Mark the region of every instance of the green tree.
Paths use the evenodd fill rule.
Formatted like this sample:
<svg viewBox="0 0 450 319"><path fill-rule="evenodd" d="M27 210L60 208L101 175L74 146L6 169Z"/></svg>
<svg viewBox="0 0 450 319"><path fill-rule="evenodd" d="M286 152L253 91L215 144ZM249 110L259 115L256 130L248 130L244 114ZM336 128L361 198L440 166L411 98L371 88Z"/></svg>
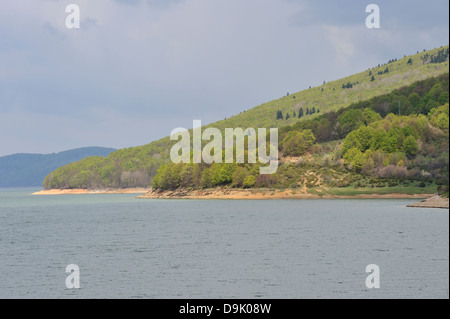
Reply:
<svg viewBox="0 0 450 319"><path fill-rule="evenodd" d="M430 99L432 100L429 100L424 108L423 113L426 114L430 113L431 110L437 107L438 107L438 103L434 100Z"/></svg>
<svg viewBox="0 0 450 319"><path fill-rule="evenodd" d="M363 110L363 120L365 125L369 125L371 123L382 120L382 117L377 113L371 109L370 108L366 108L364 109Z"/></svg>
<svg viewBox="0 0 450 319"><path fill-rule="evenodd" d="M277 120L282 119L283 119L283 116L282 111L278 110L277 113L277 118L276 116Z"/></svg>
<svg viewBox="0 0 450 319"><path fill-rule="evenodd" d="M213 186L217 186L224 185L232 183L233 179L233 175L235 170L235 164L214 164L211 166L212 172L212 177L211 181L213 185Z"/></svg>
<svg viewBox="0 0 450 319"><path fill-rule="evenodd" d="M213 186L212 183L212 172L210 168L205 168L202 173L201 182L201 184L200 184L202 188L210 188Z"/></svg>
<svg viewBox="0 0 450 319"><path fill-rule="evenodd" d="M211 182L212 186L218 186L222 184L221 175L221 164L219 164L213 163L210 168L211 174Z"/></svg>
<svg viewBox="0 0 450 319"><path fill-rule="evenodd" d="M419 149L417 140L412 136L409 136L404 140L403 145L403 152L410 158L412 158L418 153Z"/></svg>
<svg viewBox="0 0 450 319"><path fill-rule="evenodd" d="M370 150L375 151L383 147L385 142L387 138L386 133L383 129L378 129L371 127L363 126L358 129L350 133L345 139L342 148L342 154L345 155L347 151L354 147L363 153L370 149ZM397 147L397 140L395 140L395 147Z"/></svg>
<svg viewBox="0 0 450 319"><path fill-rule="evenodd" d="M449 92L443 92L443 94L442 92L438 98L437 103L438 101L439 105L442 105L446 103L449 103Z"/></svg>
<svg viewBox="0 0 450 319"><path fill-rule="evenodd" d="M437 101L439 97L442 93L446 91L443 87L441 83L436 83L429 91L428 93L433 99Z"/></svg>
<svg viewBox="0 0 450 319"><path fill-rule="evenodd" d="M443 113L442 113L438 115L437 120L437 126L442 129L444 130L448 130L449 128L449 116Z"/></svg>
<svg viewBox="0 0 450 319"><path fill-rule="evenodd" d="M364 125L364 120L363 111L359 109L350 109L341 114L338 119L340 130L340 134L343 138L345 136L352 131L353 131Z"/></svg>
<svg viewBox="0 0 450 319"><path fill-rule="evenodd" d="M344 156L344 159L347 165L349 165L354 171L359 172L360 172L362 167L364 164L364 158L363 154L359 149L355 148L352 148L348 150Z"/></svg>
<svg viewBox="0 0 450 319"><path fill-rule="evenodd" d="M439 128L443 130L448 130L449 128L449 105L448 103L446 104L438 107L431 110L428 116L429 119L432 125Z"/></svg>
<svg viewBox="0 0 450 319"><path fill-rule="evenodd" d="M250 175L246 177L243 183L243 187L246 188L251 188L255 186L255 182L256 180L254 175Z"/></svg>
<svg viewBox="0 0 450 319"><path fill-rule="evenodd" d="M382 142L381 145L381 149L386 152L389 153L393 153L398 151L398 139L392 134L388 134Z"/></svg>
<svg viewBox="0 0 450 319"><path fill-rule="evenodd" d="M418 93L413 93L408 96L408 100L411 104L415 113L418 113L421 109L421 99Z"/></svg>
<svg viewBox="0 0 450 319"><path fill-rule="evenodd" d="M238 167L235 171L233 175L233 180L232 185L235 187L242 187L245 179L248 175L249 174L247 169L243 167Z"/></svg>
<svg viewBox="0 0 450 319"><path fill-rule="evenodd" d="M293 131L289 132L283 140L281 146L284 155L289 156L301 156L305 154L311 147L315 142L315 137L311 130L305 130L301 132L297 131Z"/></svg>
<svg viewBox="0 0 450 319"><path fill-rule="evenodd" d="M198 165L196 164L184 164L182 167L180 174L180 186L184 188L195 187L199 185L195 185L194 176L194 165Z"/></svg>

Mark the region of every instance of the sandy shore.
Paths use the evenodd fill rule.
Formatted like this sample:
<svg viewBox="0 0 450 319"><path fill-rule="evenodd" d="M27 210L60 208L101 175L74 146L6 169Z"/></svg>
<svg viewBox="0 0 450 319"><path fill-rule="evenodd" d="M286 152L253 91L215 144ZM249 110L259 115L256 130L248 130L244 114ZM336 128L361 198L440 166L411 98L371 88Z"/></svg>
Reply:
<svg viewBox="0 0 450 319"><path fill-rule="evenodd" d="M414 204L407 207L441 208L449 209L449 199L441 197L435 194L401 194L397 193L387 194L371 194L349 195L335 195L325 194L321 195L313 194L304 191L292 190L249 189L225 189L219 188L199 190L193 190L181 189L170 191L157 191L146 188L131 188L127 189L101 189L97 190L77 189L59 189L41 190L30 195L72 195L95 194L142 194L136 198L143 199L205 199L210 200L217 199L240 200L265 200L288 199L353 199L357 198L362 199L426 199Z"/></svg>
<svg viewBox="0 0 450 319"><path fill-rule="evenodd" d="M436 195L432 197L411 205L408 205L408 207L427 208L438 208L449 209L449 198L444 198L438 195Z"/></svg>
<svg viewBox="0 0 450 319"><path fill-rule="evenodd" d="M132 188L128 189L102 189L98 190L76 189L57 189L43 190L30 194L33 195L71 195L94 194L142 194L146 193L151 189L145 188Z"/></svg>
<svg viewBox="0 0 450 319"><path fill-rule="evenodd" d="M381 198L388 199L420 199L432 197L434 194L417 194L413 195L403 194L366 194L346 196L347 195L318 195L292 190L280 190L258 189L216 189L194 190L190 190L178 189L180 190L168 191L156 191L152 190L138 197L142 199L240 199L260 200L279 199L350 199L354 198L369 199Z"/></svg>

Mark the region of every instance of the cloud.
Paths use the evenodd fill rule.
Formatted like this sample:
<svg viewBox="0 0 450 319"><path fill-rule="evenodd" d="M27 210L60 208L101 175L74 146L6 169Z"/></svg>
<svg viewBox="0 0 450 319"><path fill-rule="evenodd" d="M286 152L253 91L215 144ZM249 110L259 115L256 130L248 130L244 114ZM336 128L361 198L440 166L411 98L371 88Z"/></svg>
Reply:
<svg viewBox="0 0 450 319"><path fill-rule="evenodd" d="M315 25L340 25L359 24L365 20L365 7L364 2L352 0L341 0L337 6L336 1L330 0L312 1L286 0L289 2L299 5L299 10L294 14L290 20L291 24L301 27Z"/></svg>
<svg viewBox="0 0 450 319"><path fill-rule="evenodd" d="M138 5L142 3L142 0L113 0L116 2L120 4L131 5Z"/></svg>
<svg viewBox="0 0 450 319"><path fill-rule="evenodd" d="M152 8L156 8L163 9L170 7L172 5L180 3L186 1L184 0L113 0L116 2L120 4L135 6L142 5L140 4L145 3L148 5Z"/></svg>
<svg viewBox="0 0 450 319"><path fill-rule="evenodd" d="M163 8L167 8L172 5L181 3L185 1L186 0L146 0L146 3L151 7Z"/></svg>
<svg viewBox="0 0 450 319"><path fill-rule="evenodd" d="M444 26L448 27L449 21L449 2L446 0L430 0L425 2L421 1L401 0L392 1L390 0L379 0L372 2L363 2L359 0L342 0L338 2L334 0L308 1L302 0L284 0L290 3L298 5L299 9L291 19L291 23L300 27L314 25L337 25L341 26L360 25L365 23L365 19L369 14L365 12L366 6L371 3L375 3L379 6L381 15L382 27L387 29L398 28L416 30L429 28L431 23L435 26Z"/></svg>
<svg viewBox="0 0 450 319"><path fill-rule="evenodd" d="M0 125L0 136L15 136L14 145L2 139L0 150L6 154L19 149L25 153L31 146L25 135L33 135L33 147L53 151L65 150L67 145L82 146L92 144L88 135L103 137L95 144L116 147L147 142L169 134L174 127L190 127L193 119L201 119L204 124L225 118L290 92L294 92L357 72L392 58L448 43L448 2L431 0L425 4L421 1L380 1L382 29L370 30L365 27L365 6L360 1L252 0L175 0L171 1L127 0L77 0L81 13L81 29L70 30L65 27L67 1L7 1L0 12L0 113L8 118L9 126ZM48 128L57 125L62 139L52 139ZM33 134L32 118L36 127L47 135ZM81 129L89 134L76 133Z"/></svg>

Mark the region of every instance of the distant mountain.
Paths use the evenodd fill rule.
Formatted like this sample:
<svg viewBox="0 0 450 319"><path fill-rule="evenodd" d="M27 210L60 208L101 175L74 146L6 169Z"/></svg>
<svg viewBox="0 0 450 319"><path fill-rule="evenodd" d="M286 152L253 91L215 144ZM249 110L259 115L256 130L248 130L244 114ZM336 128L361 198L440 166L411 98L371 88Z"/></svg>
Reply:
<svg viewBox="0 0 450 319"><path fill-rule="evenodd" d="M111 148L93 147L85 147L52 154L17 154L0 157L0 187L16 187L41 186L45 176L59 167L75 162L88 157L95 156L105 157L115 150Z"/></svg>

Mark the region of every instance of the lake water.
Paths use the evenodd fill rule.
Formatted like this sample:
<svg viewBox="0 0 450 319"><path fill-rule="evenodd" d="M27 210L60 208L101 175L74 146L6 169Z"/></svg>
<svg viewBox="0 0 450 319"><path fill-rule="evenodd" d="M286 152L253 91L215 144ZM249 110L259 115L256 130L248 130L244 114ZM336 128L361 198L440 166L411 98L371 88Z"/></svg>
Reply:
<svg viewBox="0 0 450 319"><path fill-rule="evenodd" d="M0 190L0 298L291 298L449 298L449 210L406 208L413 200L289 200L263 201L139 200L128 194L113 195L29 196L31 189ZM66 278L65 267L70 264L77 264L80 269L80 289L67 289L65 282ZM366 288L366 267L371 263L380 267L380 289Z"/></svg>

